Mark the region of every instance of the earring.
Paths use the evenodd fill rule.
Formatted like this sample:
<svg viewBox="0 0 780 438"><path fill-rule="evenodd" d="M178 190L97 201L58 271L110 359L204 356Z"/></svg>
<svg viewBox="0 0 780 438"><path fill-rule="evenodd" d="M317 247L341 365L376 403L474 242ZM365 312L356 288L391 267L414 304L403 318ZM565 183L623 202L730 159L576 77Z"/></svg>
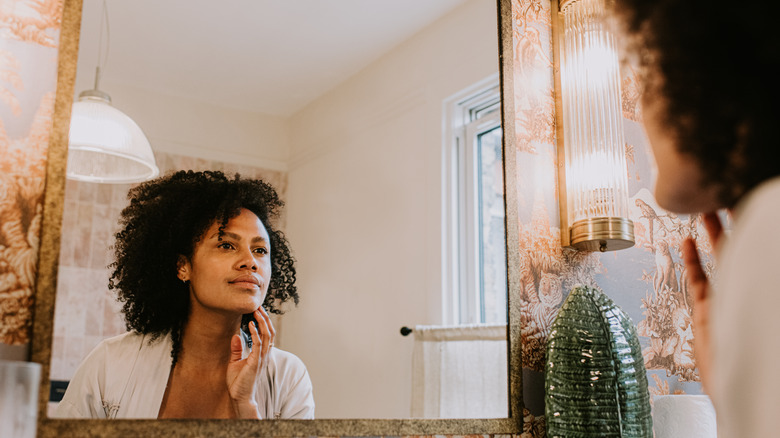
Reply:
<svg viewBox="0 0 780 438"><path fill-rule="evenodd" d="M179 273L178 277L182 282L186 284L188 281L189 280L187 274L185 267L179 267L178 271Z"/></svg>

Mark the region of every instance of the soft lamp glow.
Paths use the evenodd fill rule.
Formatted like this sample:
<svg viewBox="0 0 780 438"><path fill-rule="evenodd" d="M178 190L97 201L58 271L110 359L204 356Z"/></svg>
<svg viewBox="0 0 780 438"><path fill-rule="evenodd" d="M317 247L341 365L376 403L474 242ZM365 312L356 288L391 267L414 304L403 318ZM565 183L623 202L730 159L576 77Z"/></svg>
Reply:
<svg viewBox="0 0 780 438"><path fill-rule="evenodd" d="M82 93L73 106L70 126L67 177L76 180L101 183L128 183L141 182L156 177L159 173L150 144L140 127L129 117L111 105L109 96L97 90L91 90Z"/></svg>
<svg viewBox="0 0 780 438"><path fill-rule="evenodd" d="M579 249L604 251L626 248L634 245L633 224L629 218L626 162L621 104L619 63L614 36L604 26L604 0L562 0L563 29L560 74L563 120L563 139L565 155L566 205L561 205L571 230L570 244Z"/></svg>

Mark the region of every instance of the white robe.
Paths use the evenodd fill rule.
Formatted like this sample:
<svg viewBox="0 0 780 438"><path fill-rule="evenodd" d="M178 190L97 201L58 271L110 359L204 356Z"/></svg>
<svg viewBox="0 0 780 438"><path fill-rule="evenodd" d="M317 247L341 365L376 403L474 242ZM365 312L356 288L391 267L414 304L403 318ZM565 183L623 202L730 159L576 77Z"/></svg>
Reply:
<svg viewBox="0 0 780 438"><path fill-rule="evenodd" d="M151 343L148 336L130 332L103 341L89 354L79 367L69 385L55 415L60 418L126 418L139 419L157 418L168 381L172 360L171 356L172 344L170 336L163 336ZM299 358L291 353L272 348L268 356L268 366L258 384L257 402L261 415L266 419L314 419L314 405L311 381L305 366Z"/></svg>
<svg viewBox="0 0 780 438"><path fill-rule="evenodd" d="M716 410L719 437L767 437L780 435L780 314L780 229L780 178L774 178L755 189L738 205L734 215L733 230L719 249L718 272L714 286L711 308L712 383L708 383Z"/></svg>

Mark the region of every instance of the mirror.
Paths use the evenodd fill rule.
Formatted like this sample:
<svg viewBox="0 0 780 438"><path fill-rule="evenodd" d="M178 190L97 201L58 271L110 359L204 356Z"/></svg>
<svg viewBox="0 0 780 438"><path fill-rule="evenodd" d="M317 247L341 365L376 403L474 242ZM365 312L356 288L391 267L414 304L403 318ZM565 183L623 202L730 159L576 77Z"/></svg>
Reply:
<svg viewBox="0 0 780 438"><path fill-rule="evenodd" d="M287 203L284 227L298 262L301 305L278 320L279 346L300 356L311 373L317 407L315 422L274 421L272 426L235 422L251 431L273 430L274 435L334 435L448 433L517 433L522 420L510 415L493 420L410 420L412 338L399 335L401 325L444 324L442 289L442 101L497 72L496 5L486 0L389 2L384 6L357 1L276 5L271 2L238 2L226 7L168 0L109 3L110 53L99 86L147 132L162 169L204 166L255 174L278 186ZM58 290L67 290L67 300L58 294L54 328L48 327L51 345L33 347L50 355L52 380L68 380L67 370L79 365L68 350L80 350L81 357L108 332L122 328L104 291L106 279L89 276L87 270L100 270L105 262L99 255L112 231L93 222L96 215L110 222L122 204L122 188L67 182L61 200L63 211L62 249L77 248L88 233L88 255L64 252L55 257L60 260ZM75 93L92 88L97 60L101 2L85 0ZM306 56L284 44L338 44L319 40L333 28L311 36L309 26L347 15L347 24L362 24L343 35L345 70L326 65L318 50ZM373 45L358 36L386 23L393 14L404 18L394 22L405 29ZM43 435L76 427L72 420L43 420ZM183 421L178 426L199 425L201 433L225 434L227 429L212 422ZM518 364L512 359L510 406L519 406ZM103 297L101 309L84 306L97 305L74 291L88 288ZM150 423L117 421L92 430L121 430ZM277 92L273 77L292 80L292 91ZM228 73L210 85L195 80L200 76L211 76ZM80 323L57 331L60 317ZM185 22L198 31L192 33L171 31ZM323 418L385 418L381 421L327 420ZM85 334L80 345L66 338L80 330ZM258 71L243 70L244 64L259 58ZM260 44L270 57L257 55L251 44ZM213 30L220 21L232 24L224 31ZM510 333L520 332L516 320L510 319ZM231 36L231 44L216 45L222 36ZM281 53L290 65L270 60ZM286 22L272 13L276 10L294 21ZM508 2L501 3L502 14L509 14ZM254 33L267 28L271 36ZM313 64L299 63L314 56ZM47 330L36 321L36 331ZM68 226L79 230L68 235Z"/></svg>

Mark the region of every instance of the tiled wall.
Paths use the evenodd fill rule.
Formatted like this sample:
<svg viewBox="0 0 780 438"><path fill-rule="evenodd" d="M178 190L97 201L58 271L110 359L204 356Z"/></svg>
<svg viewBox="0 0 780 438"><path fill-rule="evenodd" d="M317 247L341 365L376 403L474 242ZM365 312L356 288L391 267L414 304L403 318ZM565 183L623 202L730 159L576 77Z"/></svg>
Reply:
<svg viewBox="0 0 780 438"><path fill-rule="evenodd" d="M69 380L82 360L102 339L124 333L126 329L120 313L121 305L107 288L110 272L107 266L113 261L109 247L116 231L120 212L127 204L127 193L131 185L97 184L68 180L66 186L59 270L58 277L50 379L55 380ZM239 165L165 153L156 153L156 160L162 174L176 170L220 170L228 174L238 173L245 177L260 178L275 187L283 200L285 196L287 181L286 173ZM279 226L284 229L284 218L281 217Z"/></svg>

